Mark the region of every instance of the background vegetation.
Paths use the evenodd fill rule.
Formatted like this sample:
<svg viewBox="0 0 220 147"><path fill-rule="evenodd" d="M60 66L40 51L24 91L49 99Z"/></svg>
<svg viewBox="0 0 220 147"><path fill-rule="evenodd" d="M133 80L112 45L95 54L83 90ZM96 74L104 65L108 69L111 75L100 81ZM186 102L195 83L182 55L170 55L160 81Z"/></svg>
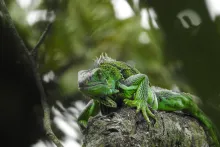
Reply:
<svg viewBox="0 0 220 147"><path fill-rule="evenodd" d="M39 68L49 99L51 105L54 105L53 109L54 119L54 127L58 128L57 133L59 133L66 145L75 143L79 145L80 141L80 135L78 127L75 120L79 113L83 108L88 100L77 90L77 75L79 70L91 68L94 58L99 57L102 52L106 52L112 58L132 64L143 73L147 74L152 84L160 87L188 92L199 96L201 107L220 129L220 76L220 15L217 15L209 9L208 1L198 0L191 1L189 0L174 1L170 0L166 1L154 1L148 0L144 1L104 0L47 0L43 1L37 0L30 0L30 4L22 5L21 0L14 1L10 0L5 2L13 19L19 33L30 50L35 46L40 36L49 22L53 22L52 27L44 43L39 50Z"/></svg>

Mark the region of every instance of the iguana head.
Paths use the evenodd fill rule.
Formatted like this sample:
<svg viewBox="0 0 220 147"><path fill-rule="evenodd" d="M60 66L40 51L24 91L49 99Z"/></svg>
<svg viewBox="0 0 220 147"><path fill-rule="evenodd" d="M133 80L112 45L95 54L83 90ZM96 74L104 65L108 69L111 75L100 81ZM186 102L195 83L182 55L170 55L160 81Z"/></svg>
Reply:
<svg viewBox="0 0 220 147"><path fill-rule="evenodd" d="M113 76L103 69L99 68L95 68L93 69L87 70L83 70L78 72L78 82L79 90L92 98L96 98L113 94L118 92L119 91L115 89L115 81L113 77Z"/></svg>

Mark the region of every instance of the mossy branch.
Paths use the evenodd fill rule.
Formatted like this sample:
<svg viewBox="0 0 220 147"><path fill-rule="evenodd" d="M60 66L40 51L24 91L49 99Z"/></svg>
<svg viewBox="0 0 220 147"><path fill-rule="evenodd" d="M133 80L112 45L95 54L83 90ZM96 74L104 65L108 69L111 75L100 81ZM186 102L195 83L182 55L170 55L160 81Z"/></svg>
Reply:
<svg viewBox="0 0 220 147"><path fill-rule="evenodd" d="M125 147L156 146L161 147L168 146L177 147L194 146L198 147L203 146L210 146L210 139L201 125L196 119L180 112L179 113L159 111L155 113L157 120L156 124L152 118L151 120L152 124L149 127L141 114L142 113L136 114L135 109L129 108L121 108L117 112L111 113L105 116L97 116L89 120L88 126L86 130L84 130L83 146L88 147L95 146L122 147L127 146Z"/></svg>

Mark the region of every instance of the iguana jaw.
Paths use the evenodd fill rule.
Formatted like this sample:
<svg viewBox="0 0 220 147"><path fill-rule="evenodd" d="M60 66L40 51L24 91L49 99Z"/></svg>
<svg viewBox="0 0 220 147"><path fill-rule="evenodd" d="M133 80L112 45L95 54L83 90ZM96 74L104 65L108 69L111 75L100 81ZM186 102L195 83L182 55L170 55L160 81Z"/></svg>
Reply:
<svg viewBox="0 0 220 147"><path fill-rule="evenodd" d="M115 88L115 81L114 79L99 68L94 68L96 69L84 70L80 71L78 74L78 84L79 90L88 96L98 97L103 96L114 94L120 92L116 89Z"/></svg>
<svg viewBox="0 0 220 147"><path fill-rule="evenodd" d="M101 83L94 83L94 85L88 85L80 87L79 88L80 91L89 96L95 97L98 96L98 97L103 96L108 94L110 89L109 89L108 85Z"/></svg>
<svg viewBox="0 0 220 147"><path fill-rule="evenodd" d="M97 69L87 70L83 70L79 71L78 76L78 84L79 90L84 91L94 91L99 89L100 88L107 86L106 80L100 81L100 80L95 77L97 77L97 73L99 69L100 68L95 68Z"/></svg>
<svg viewBox="0 0 220 147"><path fill-rule="evenodd" d="M91 95L94 96L101 96L106 94L106 92L107 94L109 90L108 83L107 85L106 80L104 81L99 81L95 79L95 76L96 72L100 69L95 69L91 70L83 70L78 73L78 87L80 91L89 96Z"/></svg>
<svg viewBox="0 0 220 147"><path fill-rule="evenodd" d="M99 87L105 86L106 84L102 82L95 82L87 84L83 83L79 84L79 90L83 90L81 91L85 90L89 90L96 89Z"/></svg>

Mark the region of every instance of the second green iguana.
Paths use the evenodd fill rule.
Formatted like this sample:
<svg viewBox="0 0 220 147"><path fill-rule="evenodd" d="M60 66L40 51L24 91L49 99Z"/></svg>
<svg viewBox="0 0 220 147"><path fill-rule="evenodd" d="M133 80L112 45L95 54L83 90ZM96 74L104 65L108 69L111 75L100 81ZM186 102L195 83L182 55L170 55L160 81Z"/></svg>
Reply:
<svg viewBox="0 0 220 147"><path fill-rule="evenodd" d="M94 62L94 67L88 70L83 70L78 73L78 82L79 90L83 93L88 96L92 99L78 118L78 121L81 127L86 128L89 117L97 115L100 111L104 114L108 112L112 108L116 108L122 103L130 107L134 107L137 109L137 113L141 111L144 117L148 124L150 123L149 116L155 118L154 114L151 111L151 109L155 110L172 111L178 111L180 110L189 113L203 123L207 128L213 140L218 147L220 145L218 139L217 135L215 131L212 123L198 107L192 98L192 95L184 92L179 93L169 90L151 86L147 75L141 73L135 68L123 62L114 60L106 55L102 55Z"/></svg>

